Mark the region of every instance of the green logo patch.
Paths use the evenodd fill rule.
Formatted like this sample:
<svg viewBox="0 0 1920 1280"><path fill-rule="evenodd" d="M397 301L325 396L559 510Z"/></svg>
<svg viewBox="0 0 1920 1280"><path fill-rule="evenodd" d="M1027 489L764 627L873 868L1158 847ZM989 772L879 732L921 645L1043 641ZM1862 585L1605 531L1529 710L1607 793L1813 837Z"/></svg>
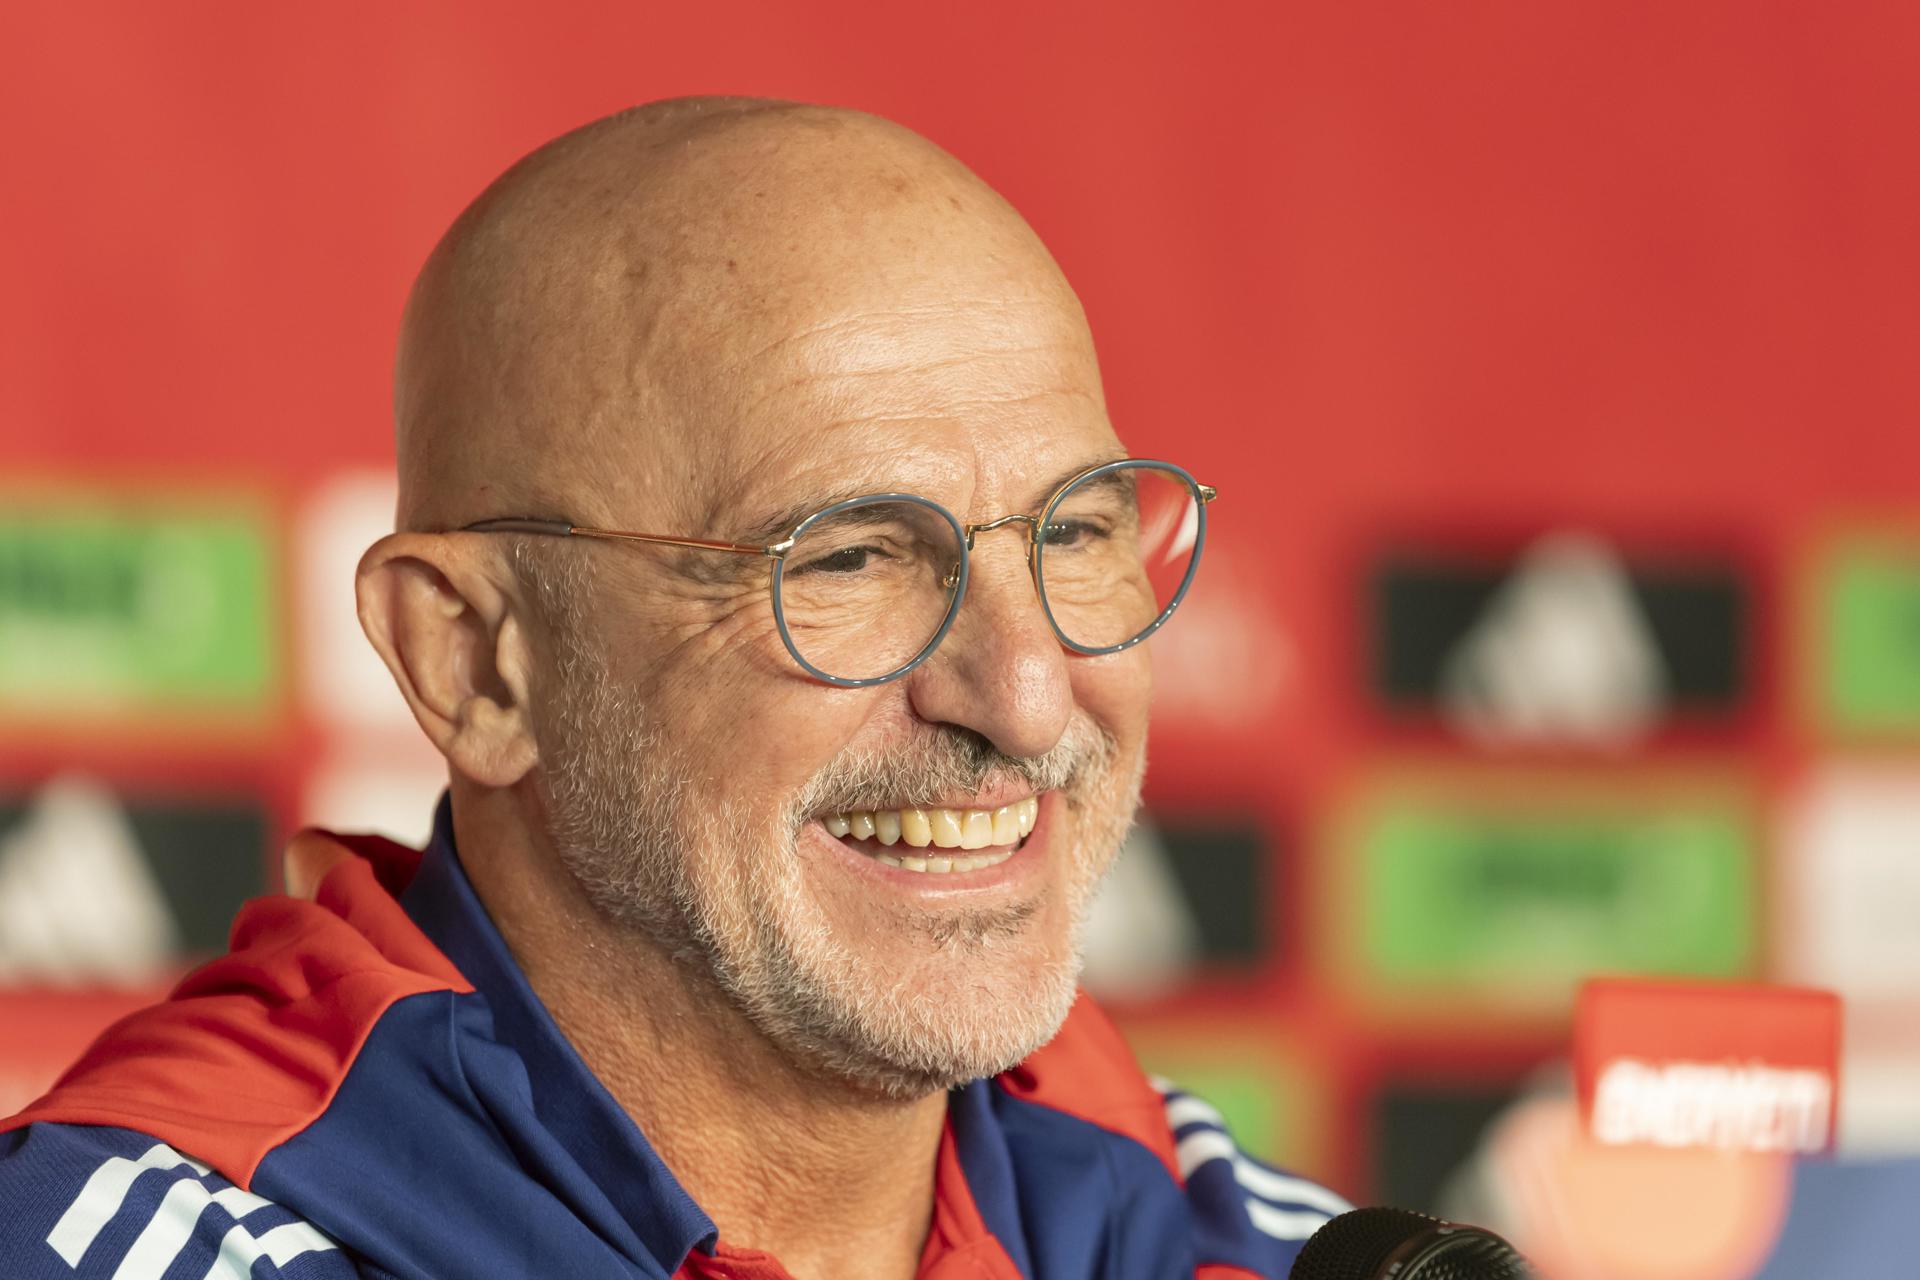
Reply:
<svg viewBox="0 0 1920 1280"><path fill-rule="evenodd" d="M276 667L270 532L263 510L242 500L163 506L27 499L0 513L0 718L34 717L46 714L145 718L203 711L228 714L260 710L272 689Z"/></svg>
<svg viewBox="0 0 1920 1280"><path fill-rule="evenodd" d="M1920 539L1902 541L1853 538L1837 543L1827 555L1818 588L1823 636L1820 682L1827 726L1841 733L1920 735Z"/></svg>
<svg viewBox="0 0 1920 1280"><path fill-rule="evenodd" d="M1558 797L1412 789L1385 795L1361 815L1357 836L1359 948L1369 982L1404 992L1448 993L1506 1004L1556 1005L1567 1000L1576 981L1595 972L1728 976L1745 974L1754 962L1756 895L1752 818L1744 801L1721 788L1687 794L1664 784L1643 794L1630 787L1602 794L1586 787Z"/></svg>

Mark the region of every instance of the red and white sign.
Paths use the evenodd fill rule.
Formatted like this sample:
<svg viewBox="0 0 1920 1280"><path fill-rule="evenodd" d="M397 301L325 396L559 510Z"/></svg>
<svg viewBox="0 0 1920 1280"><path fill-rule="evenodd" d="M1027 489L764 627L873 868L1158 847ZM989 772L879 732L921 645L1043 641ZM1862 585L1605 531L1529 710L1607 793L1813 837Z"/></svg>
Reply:
<svg viewBox="0 0 1920 1280"><path fill-rule="evenodd" d="M1840 1001L1833 993L1807 988L1611 979L1587 982L1579 995L1573 1056L1581 1113L1590 1136L1602 1144L1796 1153L1825 1152L1833 1146L1839 1087Z"/></svg>

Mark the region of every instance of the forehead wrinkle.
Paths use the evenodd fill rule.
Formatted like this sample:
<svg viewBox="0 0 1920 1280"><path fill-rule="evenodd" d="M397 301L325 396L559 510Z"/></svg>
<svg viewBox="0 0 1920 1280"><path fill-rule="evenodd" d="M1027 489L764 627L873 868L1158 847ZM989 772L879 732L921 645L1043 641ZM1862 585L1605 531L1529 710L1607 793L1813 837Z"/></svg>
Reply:
<svg viewBox="0 0 1920 1280"><path fill-rule="evenodd" d="M1054 297L1010 297L1003 294L983 294L971 297L947 295L922 303L897 303L891 306L866 308L854 313L824 317L776 337L760 348L746 353L748 359L770 354L783 346L833 335L842 330L877 327L887 324L917 327L928 318L952 319L958 316L1029 311L1056 314L1063 309L1063 299Z"/></svg>
<svg viewBox="0 0 1920 1280"><path fill-rule="evenodd" d="M1011 369L1008 375L993 376L993 366L1018 366L1027 357L1037 356L1039 347L980 356L956 356L925 362L905 362L884 368L805 371L760 390L741 402L742 411L750 416L786 395L809 394L845 410L845 416L829 420L834 423L852 423L864 418L896 420L905 416L950 417L954 411L1037 400L1054 394L1099 401L1084 388L1065 383L1028 389L1017 389L1022 379ZM854 410L859 403L875 399L911 404L927 410L921 414L861 413ZM993 385L1009 387L1005 395L978 394L978 385L984 378ZM1056 363L1036 358L1024 363L1043 366L1034 373L1057 374ZM978 369L983 377L966 377L964 371Z"/></svg>
<svg viewBox="0 0 1920 1280"><path fill-rule="evenodd" d="M686 364L674 372L687 381L683 403L701 400L718 437L758 455L749 461L734 448L699 450L705 490L723 497L742 488L725 475L784 470L820 446L819 431L867 424L950 421L993 411L1031 407L1054 397L1091 406L1104 425L1104 406L1091 346L1075 313L1028 299L974 298L957 313L950 303L901 305L832 316L753 344L737 355L707 348L703 367ZM738 540L742 524L709 507L707 533ZM740 327L743 336L776 323L770 314ZM1053 333L1037 334L1024 315L1041 314Z"/></svg>
<svg viewBox="0 0 1920 1280"><path fill-rule="evenodd" d="M864 311L812 321L714 364L723 373L753 373L771 366L790 365L802 370L791 382L824 373L848 376L956 366L977 359L1010 357L1058 346L1068 350L1085 344L1085 330L1059 314L1058 309L1037 301L1016 303L990 299ZM1051 321L1044 336L1036 333L1034 325L996 319L1020 311L1039 312Z"/></svg>
<svg viewBox="0 0 1920 1280"><path fill-rule="evenodd" d="M1082 400L1099 410L1103 407L1099 399L1083 389L1068 387L1058 387L1028 393L980 397L968 400L949 400L940 411L906 412L894 414L869 414L828 420L822 423L823 427L840 428L874 425L962 422L974 411L985 409L1007 409L1022 408L1057 399Z"/></svg>
<svg viewBox="0 0 1920 1280"><path fill-rule="evenodd" d="M803 452L813 465L800 468L785 482L767 485L766 478L778 468L775 459L766 459L742 472L738 483L715 491L705 513L706 536L750 543L770 543L786 536L807 516L839 501L883 493L904 493L934 500L963 520L985 518L974 509L981 481L1000 467L983 469L976 442L956 455L916 450L905 454L861 449L857 440L828 441L837 465L819 464L820 444ZM1075 451L1074 460L1038 485L1027 485L1024 497L1002 498L1008 509L986 514L1028 513L1074 474L1128 455L1111 434L1103 441ZM864 419L823 425L822 432L855 429L886 420ZM854 467L838 464L845 459L859 460ZM1027 471L1024 462L1015 471L1023 479ZM926 422L924 417L898 421Z"/></svg>
<svg viewBox="0 0 1920 1280"><path fill-rule="evenodd" d="M742 470L733 483L714 489L705 514L710 528L726 529L725 538L767 542L786 535L799 520L836 501L885 492L906 492L948 504L973 461L970 450L964 457L932 451L883 452L861 447L857 440L821 440L818 432L809 444L789 443ZM783 464L789 456L804 460L797 467Z"/></svg>
<svg viewBox="0 0 1920 1280"><path fill-rule="evenodd" d="M916 359L862 368L809 370L781 386L790 386L809 381L837 382L880 377L911 376L915 374L928 374L974 365L1016 361L1021 357L1046 351L1046 344L1027 345L952 355L928 360Z"/></svg>
<svg viewBox="0 0 1920 1280"><path fill-rule="evenodd" d="M845 337L806 340L788 355L786 376L769 377L742 397L741 407L751 415L782 409L782 400L832 424L851 424L863 420L948 419L998 408L1033 404L1052 396L1084 401L1104 414L1104 397L1090 344L1061 341L1059 335L1036 335L1029 326L995 330L989 337L1000 339L968 347L981 333L918 327L896 341L864 321L856 331L869 339L850 344Z"/></svg>

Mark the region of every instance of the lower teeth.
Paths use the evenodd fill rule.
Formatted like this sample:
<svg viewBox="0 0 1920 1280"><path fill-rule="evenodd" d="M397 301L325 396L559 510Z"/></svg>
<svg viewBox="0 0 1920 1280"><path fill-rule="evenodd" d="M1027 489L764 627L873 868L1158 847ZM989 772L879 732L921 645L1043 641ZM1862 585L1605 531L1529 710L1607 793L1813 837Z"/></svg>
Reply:
<svg viewBox="0 0 1920 1280"><path fill-rule="evenodd" d="M883 864L912 871L938 873L970 871L998 865L1012 856L1013 850L1001 850L996 852L953 857L947 856L908 856L898 857L884 853L868 855Z"/></svg>

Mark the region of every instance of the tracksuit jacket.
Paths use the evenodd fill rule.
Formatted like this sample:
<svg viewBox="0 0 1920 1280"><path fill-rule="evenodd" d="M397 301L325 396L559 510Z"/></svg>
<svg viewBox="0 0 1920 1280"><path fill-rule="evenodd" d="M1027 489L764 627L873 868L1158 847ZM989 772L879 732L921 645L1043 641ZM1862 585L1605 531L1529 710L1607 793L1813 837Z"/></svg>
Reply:
<svg viewBox="0 0 1920 1280"><path fill-rule="evenodd" d="M334 1280L338 1278L787 1280L777 1259L728 1244L562 1035L518 968L463 872L444 800L425 854L374 838L303 834L304 857L325 867L309 895L251 901L234 922L230 953L186 977L165 1001L109 1029L46 1096L0 1125L0 1276L8 1280ZM953 1091L937 1157L934 1213L919 1272L923 1280L1283 1280L1306 1236L1347 1204L1329 1191L1246 1157L1206 1103L1144 1076L1116 1030L1084 995L1054 1040L1012 1071Z"/></svg>

